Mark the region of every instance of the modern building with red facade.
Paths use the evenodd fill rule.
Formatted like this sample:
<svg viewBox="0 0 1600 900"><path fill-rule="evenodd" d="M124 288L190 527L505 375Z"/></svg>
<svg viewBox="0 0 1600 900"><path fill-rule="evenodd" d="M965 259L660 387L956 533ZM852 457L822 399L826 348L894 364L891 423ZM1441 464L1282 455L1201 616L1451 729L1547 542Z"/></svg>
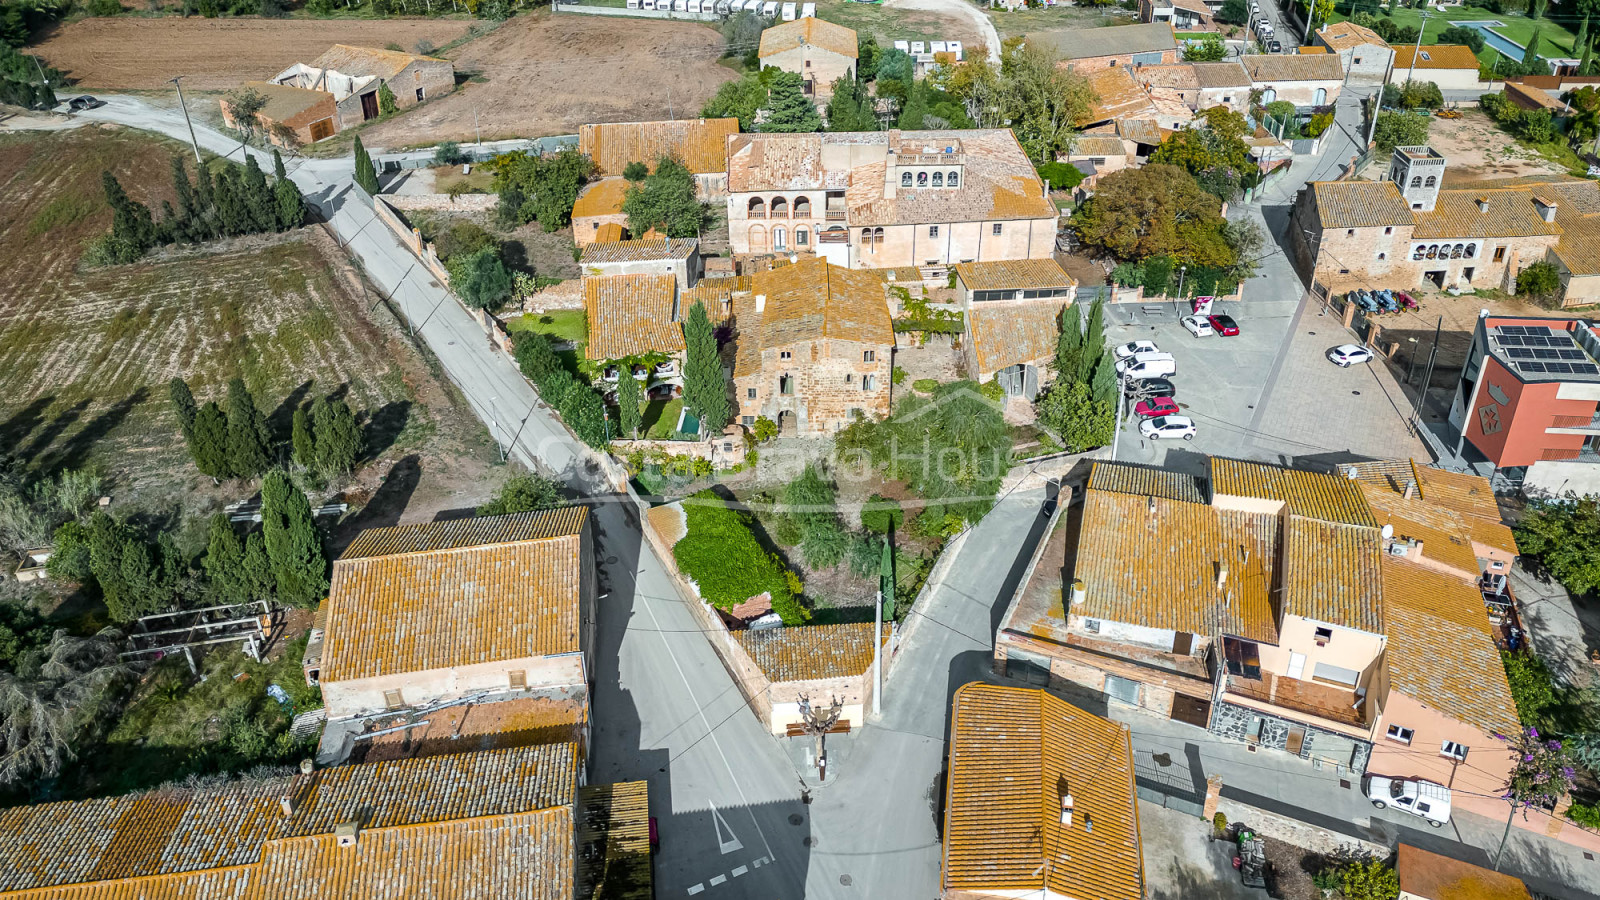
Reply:
<svg viewBox="0 0 1600 900"><path fill-rule="evenodd" d="M1480 316L1451 408L1451 422L1459 431L1462 444L1469 443L1499 469L1521 479L1524 491L1531 496L1600 493L1600 355L1600 325L1583 320Z"/></svg>

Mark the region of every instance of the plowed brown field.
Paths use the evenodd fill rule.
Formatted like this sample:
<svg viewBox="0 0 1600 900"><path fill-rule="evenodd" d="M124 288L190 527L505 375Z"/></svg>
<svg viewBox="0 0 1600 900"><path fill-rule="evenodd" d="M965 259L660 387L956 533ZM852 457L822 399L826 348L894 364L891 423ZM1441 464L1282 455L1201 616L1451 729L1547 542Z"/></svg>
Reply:
<svg viewBox="0 0 1600 900"><path fill-rule="evenodd" d="M296 62L311 62L337 42L379 48L394 43L411 52L423 39L439 47L465 34L470 21L423 19L351 20L129 18L88 18L60 27L34 49L46 62L68 74L83 88L160 89L174 76L185 76L184 86L198 90L230 90L244 81L269 78Z"/></svg>

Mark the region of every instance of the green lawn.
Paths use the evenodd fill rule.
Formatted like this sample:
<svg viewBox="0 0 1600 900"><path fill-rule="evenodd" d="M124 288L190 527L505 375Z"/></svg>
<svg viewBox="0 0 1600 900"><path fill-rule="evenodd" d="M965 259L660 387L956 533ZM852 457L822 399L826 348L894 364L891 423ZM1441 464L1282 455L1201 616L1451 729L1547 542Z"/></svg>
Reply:
<svg viewBox="0 0 1600 900"><path fill-rule="evenodd" d="M651 400L647 405L641 420L641 429L645 434L645 439L654 440L668 440L673 438L683 405L681 398L668 401L662 400Z"/></svg>
<svg viewBox="0 0 1600 900"><path fill-rule="evenodd" d="M1458 22L1484 20L1497 20L1506 24L1493 27L1496 32L1513 41L1526 46L1536 27L1541 31L1540 55L1547 57L1576 57L1582 54L1574 51L1575 35L1561 24L1548 18L1534 20L1522 15L1498 14L1488 10L1470 7L1455 7L1442 14L1432 13L1427 20L1422 35L1424 45L1438 43L1438 34ZM1420 10L1398 9L1391 16L1396 23L1403 26L1416 26L1422 23ZM1482 62L1491 63L1499 57L1499 52L1486 44L1478 56ZM1346 7L1343 11L1334 13L1329 20L1335 22L1349 19L1350 8ZM1356 7L1366 12L1372 0L1362 0Z"/></svg>
<svg viewBox="0 0 1600 900"><path fill-rule="evenodd" d="M539 332L550 336L559 341L569 341L579 344L585 343L587 339L586 316L584 310L555 310L542 314L528 314L507 321L507 329L512 332L525 331Z"/></svg>

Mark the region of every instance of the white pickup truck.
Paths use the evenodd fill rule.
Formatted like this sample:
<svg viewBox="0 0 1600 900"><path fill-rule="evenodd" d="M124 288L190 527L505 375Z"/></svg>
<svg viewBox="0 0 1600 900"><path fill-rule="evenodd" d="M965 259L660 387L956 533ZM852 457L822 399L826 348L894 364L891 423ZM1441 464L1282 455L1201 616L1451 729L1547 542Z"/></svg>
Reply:
<svg viewBox="0 0 1600 900"><path fill-rule="evenodd" d="M1366 778L1365 793L1376 809L1393 808L1424 818L1431 827L1440 828L1449 821L1451 813L1451 793L1449 787L1421 779L1404 779L1368 774Z"/></svg>

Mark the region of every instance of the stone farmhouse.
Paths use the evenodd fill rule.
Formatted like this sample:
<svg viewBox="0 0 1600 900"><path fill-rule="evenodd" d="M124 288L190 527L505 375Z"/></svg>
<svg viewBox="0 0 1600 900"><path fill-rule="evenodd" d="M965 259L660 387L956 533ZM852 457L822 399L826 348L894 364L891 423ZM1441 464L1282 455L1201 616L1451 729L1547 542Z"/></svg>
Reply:
<svg viewBox="0 0 1600 900"><path fill-rule="evenodd" d="M1075 300L1077 282L1053 259L958 264L955 268L957 301L964 313L965 334L962 343L968 370L980 383L996 377L1009 395L1034 399L1047 379L1043 377L1044 365L1054 357L1061 311Z"/></svg>
<svg viewBox="0 0 1600 900"><path fill-rule="evenodd" d="M680 290L686 290L700 279L703 269L698 240L658 237L590 243L583 246L579 261L585 278L600 276L662 274L673 276Z"/></svg>
<svg viewBox="0 0 1600 900"><path fill-rule="evenodd" d="M1028 40L1037 41L1058 57L1060 66L1069 67L1086 74L1095 70L1130 65L1172 64L1179 61L1178 45L1172 25L1163 21L1140 24L1068 30L1030 36Z"/></svg>
<svg viewBox="0 0 1600 900"><path fill-rule="evenodd" d="M1326 25L1313 34L1312 46L1327 48L1327 52L1338 56L1348 82L1359 84L1380 84L1385 82L1395 62L1396 51L1374 31L1369 28L1348 21Z"/></svg>
<svg viewBox="0 0 1600 900"><path fill-rule="evenodd" d="M1332 53L1302 53L1298 54L1252 54L1240 58L1250 79L1252 90L1261 92L1261 102L1287 101L1304 110L1336 104L1344 81L1344 72L1339 55Z"/></svg>
<svg viewBox="0 0 1600 900"><path fill-rule="evenodd" d="M821 104L831 97L834 81L854 72L858 57L858 40L856 32L852 29L813 17L804 17L766 28L761 34L758 52L761 67L771 66L801 75L803 92Z"/></svg>
<svg viewBox="0 0 1600 900"><path fill-rule="evenodd" d="M20 900L72 897L261 900L302 897L343 897L385 900L436 897L482 900L514 896L542 900L589 897L600 879L626 877L649 888L648 795L643 781L585 787L583 758L574 743L551 744L323 769L304 764L300 773L192 786L169 786L143 794L21 806L0 810L0 891Z"/></svg>
<svg viewBox="0 0 1600 900"><path fill-rule="evenodd" d="M813 252L837 266L860 269L911 266L941 267L961 262L1049 257L1053 251L1058 213L1010 130L925 131L912 133L886 132L808 134L741 134L729 139L728 214L731 247L737 256Z"/></svg>
<svg viewBox="0 0 1600 900"><path fill-rule="evenodd" d="M1551 261L1561 273L1563 305L1593 304L1600 296L1600 204L1600 189L1594 182L1575 179L1522 179L1443 189L1448 160L1427 146L1396 148L1384 181L1313 182L1298 198L1291 217L1299 263L1319 284L1336 291L1358 288L1429 289L1477 286L1516 292L1516 274L1535 261Z"/></svg>
<svg viewBox="0 0 1600 900"><path fill-rule="evenodd" d="M696 178L698 197L709 202L720 201L726 194L728 136L739 133L737 118L702 119L582 125L579 130L579 151L593 160L597 178L583 189L574 207L572 217L574 241L580 248L600 238L602 226L615 225L626 231L627 220L622 208L628 184L621 176L629 163L640 162L653 172L658 160L665 155L680 161Z"/></svg>
<svg viewBox="0 0 1600 900"><path fill-rule="evenodd" d="M1146 894L1131 738L1127 726L1096 716L1042 690L973 683L957 688L952 703L941 866L941 897L950 900L1027 897L1045 891L1050 897L1142 900Z"/></svg>
<svg viewBox="0 0 1600 900"><path fill-rule="evenodd" d="M1241 114L1248 112L1251 80L1241 63L1236 60L1217 62L1134 66L1131 71L1132 77L1155 97L1173 97L1194 113L1221 105Z"/></svg>
<svg viewBox="0 0 1600 900"><path fill-rule="evenodd" d="M1290 754L1345 772L1427 778L1456 788L1456 804L1489 815L1505 812L1497 792L1512 764L1499 735L1518 724L1478 579L1509 567L1517 551L1486 479L1399 460L1342 467L1329 474L1212 457L1205 477L1134 465L1097 463L1091 471L1078 528L1059 515L1002 621L996 647L996 672L1063 691L1081 693L1208 729L1223 738Z"/></svg>
<svg viewBox="0 0 1600 900"><path fill-rule="evenodd" d="M257 114L257 120L269 140L281 146L286 142L277 132L280 125L292 131L295 141L302 145L312 143L332 135L337 129L337 104L333 94L328 92L274 84L267 82L254 81L242 83L241 90L254 91L265 97L266 103ZM225 96L219 100L223 121L229 128L238 128L231 105Z"/></svg>
<svg viewBox="0 0 1600 900"><path fill-rule="evenodd" d="M380 114L379 93L384 84L391 89L398 109L407 109L432 98L452 92L455 88L454 67L449 60L396 51L336 44L311 64L297 63L270 79L270 83L284 87L322 92L332 96L337 111L332 121L320 120L313 124L313 141L374 118Z"/></svg>
<svg viewBox="0 0 1600 900"><path fill-rule="evenodd" d="M423 708L468 697L516 697L553 692L586 700L592 662L597 595L592 533L586 508L570 507L557 510L367 530L334 562L318 670L307 674L321 682L329 721Z"/></svg>

